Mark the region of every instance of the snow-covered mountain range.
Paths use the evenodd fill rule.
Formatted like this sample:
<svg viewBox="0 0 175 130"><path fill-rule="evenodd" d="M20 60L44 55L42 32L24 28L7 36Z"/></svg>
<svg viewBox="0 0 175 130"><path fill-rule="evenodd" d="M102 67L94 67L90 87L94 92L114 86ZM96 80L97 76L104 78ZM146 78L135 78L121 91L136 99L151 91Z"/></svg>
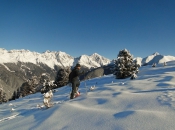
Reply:
<svg viewBox="0 0 175 130"><path fill-rule="evenodd" d="M175 61L175 56L169 56L171 55L166 56L162 55L157 52L156 53L152 53L154 54L148 56L144 58L139 57L135 58L137 60L138 64L143 65L152 65L153 63L160 64L165 63L163 62Z"/></svg>
<svg viewBox="0 0 175 130"><path fill-rule="evenodd" d="M75 58L64 52L58 51L59 52L47 51L43 53L32 52L28 50L10 50L10 51L0 48L0 63L18 63L16 62L31 63L36 64L41 63L46 65L53 69L55 65L56 66L65 66L65 67L69 66L73 66L77 63L79 62L82 65L88 68L94 67L92 68L94 68L109 64L110 62L110 60L96 53L93 54L89 56L87 55L83 55L79 57Z"/></svg>
<svg viewBox="0 0 175 130"><path fill-rule="evenodd" d="M78 57L75 57L75 58L68 54L64 52L58 51L57 52L53 51L48 51L41 53L36 52L32 52L28 50L8 50L1 48L0 49L0 64L5 63L15 63L19 62L28 63L39 64L41 63L46 65L53 69L54 69L54 66L65 66L63 67L71 66L75 66L76 63L79 63L84 66L88 68L94 68L110 64L111 62L111 60L104 57L96 53L93 54L89 56L90 55L82 55ZM166 56L162 55L157 52L144 58L138 57L134 58L138 61L138 64L143 65L150 65L154 63L156 63L158 64L175 60L175 56Z"/></svg>

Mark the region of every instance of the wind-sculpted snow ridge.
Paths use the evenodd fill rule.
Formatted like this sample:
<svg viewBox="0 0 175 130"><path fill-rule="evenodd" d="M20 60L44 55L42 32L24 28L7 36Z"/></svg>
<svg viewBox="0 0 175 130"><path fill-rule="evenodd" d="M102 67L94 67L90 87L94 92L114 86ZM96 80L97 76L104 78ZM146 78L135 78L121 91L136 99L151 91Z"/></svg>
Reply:
<svg viewBox="0 0 175 130"><path fill-rule="evenodd" d="M70 100L71 87L67 86L56 89L55 94L54 92L52 102L55 103L54 106L48 109L40 109L36 106L42 105L43 99L43 95L39 93L34 94L0 105L0 129L7 130L11 129L16 130L22 129L25 130L41 130L45 129L60 130L70 130L74 129L83 130L98 130L96 129L105 130L174 130L175 126L174 122L175 118L175 62L170 62L165 66L159 65L154 68L150 66L144 66L140 67L139 72L136 79L130 81L130 78L124 79L115 79L113 75L108 75L91 79L81 82L79 90L81 93L80 97Z"/></svg>

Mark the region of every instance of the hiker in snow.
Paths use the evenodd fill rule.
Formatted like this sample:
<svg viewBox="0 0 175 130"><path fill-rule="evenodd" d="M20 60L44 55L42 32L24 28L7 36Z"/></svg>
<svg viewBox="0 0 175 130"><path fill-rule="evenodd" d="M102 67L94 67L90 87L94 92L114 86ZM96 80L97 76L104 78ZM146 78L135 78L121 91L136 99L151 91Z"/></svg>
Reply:
<svg viewBox="0 0 175 130"><path fill-rule="evenodd" d="M79 76L85 73L84 72L83 70L82 72L80 71L81 65L80 64L76 64L76 65L72 71L69 75L69 81L72 85L72 90L71 94L70 99L73 99L77 93L78 94L79 94L78 90L80 83Z"/></svg>

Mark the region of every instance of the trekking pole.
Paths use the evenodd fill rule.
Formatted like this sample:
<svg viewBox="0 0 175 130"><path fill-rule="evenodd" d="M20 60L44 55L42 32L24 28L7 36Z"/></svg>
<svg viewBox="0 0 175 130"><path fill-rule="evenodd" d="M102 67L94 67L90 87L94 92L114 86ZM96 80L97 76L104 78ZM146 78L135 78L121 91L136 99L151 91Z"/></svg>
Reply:
<svg viewBox="0 0 175 130"><path fill-rule="evenodd" d="M86 81L88 81L89 79L88 77L87 80L85 80L86 93L87 95L88 91L88 87L86 83Z"/></svg>
<svg viewBox="0 0 175 130"><path fill-rule="evenodd" d="M87 88L86 82L85 73L84 75L84 83L86 91L86 95L87 95L87 91L88 93Z"/></svg>

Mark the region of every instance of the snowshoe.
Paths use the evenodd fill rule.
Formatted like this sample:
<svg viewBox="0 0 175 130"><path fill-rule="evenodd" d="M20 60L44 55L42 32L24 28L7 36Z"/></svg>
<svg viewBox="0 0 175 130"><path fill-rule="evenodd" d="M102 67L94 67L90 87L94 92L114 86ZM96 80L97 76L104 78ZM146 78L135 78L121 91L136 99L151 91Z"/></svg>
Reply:
<svg viewBox="0 0 175 130"><path fill-rule="evenodd" d="M75 98L79 96L80 96L80 92L77 92L74 97Z"/></svg>
<svg viewBox="0 0 175 130"><path fill-rule="evenodd" d="M75 98L79 96L80 96L80 92L76 92L73 96L71 93L70 98L71 99Z"/></svg>

